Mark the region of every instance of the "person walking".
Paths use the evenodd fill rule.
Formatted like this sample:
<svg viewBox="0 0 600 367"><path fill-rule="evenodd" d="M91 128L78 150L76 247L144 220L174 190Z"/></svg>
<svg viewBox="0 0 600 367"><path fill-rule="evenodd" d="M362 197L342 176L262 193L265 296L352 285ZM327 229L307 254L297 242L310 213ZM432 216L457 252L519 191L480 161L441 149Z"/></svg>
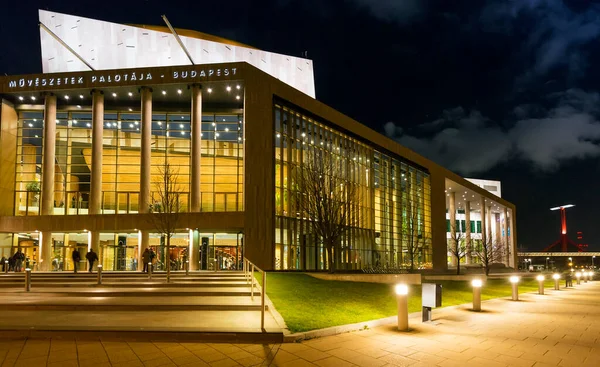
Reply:
<svg viewBox="0 0 600 367"><path fill-rule="evenodd" d="M15 272L21 272L22 270L22 265L23 261L25 258L24 254L22 253L20 249L15 253L14 257L15 265Z"/></svg>
<svg viewBox="0 0 600 367"><path fill-rule="evenodd" d="M76 249L74 249L72 253L72 258L74 266L74 273L78 273L79 263L81 259L79 251Z"/></svg>
<svg viewBox="0 0 600 367"><path fill-rule="evenodd" d="M86 259L88 260L89 264L89 272L91 273L93 268L94 262L98 260L98 256L97 255L94 251L93 249L90 249L86 255Z"/></svg>
<svg viewBox="0 0 600 367"><path fill-rule="evenodd" d="M148 264L151 260L151 254L149 249L147 247L142 254L143 267L143 271L144 273L148 272Z"/></svg>
<svg viewBox="0 0 600 367"><path fill-rule="evenodd" d="M0 263L2 266L2 272L5 272L6 268L9 265L7 264L6 263L7 260L6 257L2 256L1 260L0 258Z"/></svg>

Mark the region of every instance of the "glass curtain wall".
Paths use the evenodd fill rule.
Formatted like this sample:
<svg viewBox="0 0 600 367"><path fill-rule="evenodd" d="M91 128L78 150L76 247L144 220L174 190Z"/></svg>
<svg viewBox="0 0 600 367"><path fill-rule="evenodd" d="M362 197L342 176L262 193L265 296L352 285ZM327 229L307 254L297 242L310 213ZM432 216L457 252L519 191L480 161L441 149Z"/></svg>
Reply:
<svg viewBox="0 0 600 367"><path fill-rule="evenodd" d="M356 185L361 204L354 207L351 214L353 226L346 230L334 254L337 269L361 269L371 267L397 268L410 266L410 253L414 253L414 262L420 267L431 267L431 219L430 180L427 172L407 162L377 151L371 147L328 126L286 106L275 104L274 110L275 128L275 210L276 214L275 253L275 269L280 270L327 270L327 256L321 240L311 233L310 225L300 212L299 201L303 193L297 175L297 168L302 167L309 153L318 152L327 154L342 161L344 178L348 183Z"/></svg>
<svg viewBox="0 0 600 367"><path fill-rule="evenodd" d="M238 113L222 114L203 114L201 152L201 211L243 211L243 138L242 115ZM141 150L140 113L133 111L107 111L104 117L102 184L102 214L138 213ZM91 111L62 111L58 110L56 125L56 152L54 207L54 215L79 215L88 213L92 159L92 130ZM156 201L156 185L160 180L160 173L167 161L177 174L177 186L182 212L188 211L190 180L191 125L189 113L154 113L152 122L151 165L152 199ZM40 208L43 130L43 111L19 111L15 198L15 215L39 215Z"/></svg>

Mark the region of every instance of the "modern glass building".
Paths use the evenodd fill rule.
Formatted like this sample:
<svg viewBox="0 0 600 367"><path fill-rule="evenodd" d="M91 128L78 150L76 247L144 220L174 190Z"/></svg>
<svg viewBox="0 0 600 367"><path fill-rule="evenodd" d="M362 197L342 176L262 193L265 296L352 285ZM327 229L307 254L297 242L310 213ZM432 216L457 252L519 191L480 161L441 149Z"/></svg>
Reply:
<svg viewBox="0 0 600 367"><path fill-rule="evenodd" d="M340 161L344 180L360 193L360 204L352 206L349 224L333 250L336 269L401 268L411 263L409 248L417 248L412 258L419 268L447 269L447 212L458 213L457 202L475 202L497 215L507 229L497 243L507 249L506 264L512 267L516 253L515 206L315 100L311 61L262 51L226 40L186 31L172 32L163 28L126 26L40 10L40 20L49 31L41 30L43 74L0 77L0 177L0 255L9 256L20 248L39 270L71 270L73 266L70 255L73 249L95 249L105 270L131 271L141 269L141 252L150 247L158 254L158 268L182 269L188 259L193 270L238 269L244 256L265 270L327 270L327 255L321 239L312 234L310 220L299 204L305 195L297 173L315 151ZM176 227L169 254L165 248L165 237L152 221L152 209L162 206L165 164L169 165L178 209L169 215ZM85 34L98 28L109 29L86 45ZM155 45L166 41L166 50Z"/></svg>

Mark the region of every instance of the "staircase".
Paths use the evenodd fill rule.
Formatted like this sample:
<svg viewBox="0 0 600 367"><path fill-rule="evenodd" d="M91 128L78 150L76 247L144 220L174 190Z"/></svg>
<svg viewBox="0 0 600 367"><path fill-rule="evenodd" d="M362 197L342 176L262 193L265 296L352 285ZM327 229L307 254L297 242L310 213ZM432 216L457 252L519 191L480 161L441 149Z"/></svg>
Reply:
<svg viewBox="0 0 600 367"><path fill-rule="evenodd" d="M261 330L261 307L260 290L257 284L252 289L243 272L199 272L172 272L169 284L164 272L153 273L151 280L145 273L102 272L102 285L98 284L97 273L37 272L31 274L31 287L29 292L25 291L25 273L0 274L0 331L56 331L91 332L149 333L155 338L157 333L166 336L176 333L178 338L210 340L280 342L283 338L282 330L269 311L265 311L265 329Z"/></svg>

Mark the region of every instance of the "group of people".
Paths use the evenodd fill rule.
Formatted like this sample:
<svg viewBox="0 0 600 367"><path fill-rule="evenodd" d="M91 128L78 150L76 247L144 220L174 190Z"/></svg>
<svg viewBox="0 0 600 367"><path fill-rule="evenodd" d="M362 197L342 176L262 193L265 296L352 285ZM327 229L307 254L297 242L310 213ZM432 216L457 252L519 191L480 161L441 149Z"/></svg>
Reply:
<svg viewBox="0 0 600 367"><path fill-rule="evenodd" d="M8 265L8 271L21 272L27 267L29 267L30 257L26 257L24 253L19 248L12 257L11 255L7 258L3 256L0 260L2 267L2 272L5 272ZM25 267L22 265L25 263Z"/></svg>
<svg viewBox="0 0 600 367"><path fill-rule="evenodd" d="M153 261L156 257L156 253L150 248L146 248L143 253L142 255L143 265L143 272L146 273L149 271L148 267L149 263L153 263Z"/></svg>
<svg viewBox="0 0 600 367"><path fill-rule="evenodd" d="M95 262L98 261L98 256L94 250L90 249L87 253L86 255L86 259L88 260L89 267L88 271L91 273ZM74 273L78 273L79 264L81 260L81 256L78 250L76 248L72 253L72 258L74 266Z"/></svg>

